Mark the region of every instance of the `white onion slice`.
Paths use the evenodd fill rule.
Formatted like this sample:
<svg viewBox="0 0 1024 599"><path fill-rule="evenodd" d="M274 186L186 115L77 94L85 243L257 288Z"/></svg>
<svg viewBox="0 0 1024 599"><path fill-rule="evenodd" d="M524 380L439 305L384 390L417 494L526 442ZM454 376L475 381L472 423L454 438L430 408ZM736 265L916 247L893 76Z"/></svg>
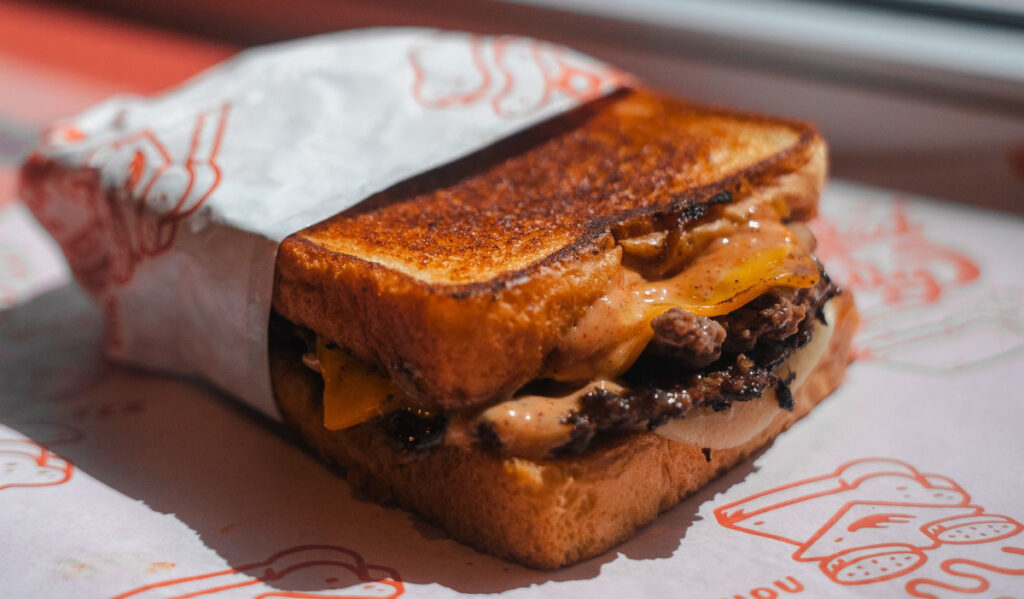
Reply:
<svg viewBox="0 0 1024 599"><path fill-rule="evenodd" d="M769 426L776 417L783 413L776 400L774 389L769 389L761 398L743 402L733 402L729 409L717 413L709 407L692 410L682 419L672 420L658 428L653 432L671 440L717 450L727 449L744 444ZM797 374L789 386L794 393L806 380L809 374L825 354L834 331L835 319L835 307L830 300L823 308L827 324L816 321L810 342L792 354L779 368L779 375L784 378L793 371Z"/></svg>

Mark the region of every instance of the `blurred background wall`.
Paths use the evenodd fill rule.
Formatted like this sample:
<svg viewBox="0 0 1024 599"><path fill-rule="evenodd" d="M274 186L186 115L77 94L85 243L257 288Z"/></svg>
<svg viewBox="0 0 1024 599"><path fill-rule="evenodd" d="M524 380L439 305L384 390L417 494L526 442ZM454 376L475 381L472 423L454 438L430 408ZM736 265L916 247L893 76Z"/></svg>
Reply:
<svg viewBox="0 0 1024 599"><path fill-rule="evenodd" d="M509 1L479 0L231 0L138 2L134 0L87 0L65 4L242 46L341 29L382 25L418 25L464 29L481 32L526 34L568 44L630 70L653 85L697 100L809 120L820 126L831 146L833 174L870 184L1024 213L1024 1L1014 0L689 0L533 0Z"/></svg>

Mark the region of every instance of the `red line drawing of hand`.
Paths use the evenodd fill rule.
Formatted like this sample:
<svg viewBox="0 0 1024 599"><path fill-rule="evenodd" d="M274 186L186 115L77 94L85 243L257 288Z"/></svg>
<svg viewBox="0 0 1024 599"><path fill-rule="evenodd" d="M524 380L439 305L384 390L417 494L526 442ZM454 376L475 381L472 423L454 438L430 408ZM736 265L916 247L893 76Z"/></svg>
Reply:
<svg viewBox="0 0 1024 599"><path fill-rule="evenodd" d="M116 596L114 599L132 598L137 599L212 597L220 599L319 598L396 598L404 594L404 585L398 572L389 567L367 564L359 554L349 549L328 545L304 545L278 552L264 561L235 568L147 585ZM276 590L269 585L307 590Z"/></svg>
<svg viewBox="0 0 1024 599"><path fill-rule="evenodd" d="M134 206L131 210L110 210L121 217L121 222L112 223L113 228L123 227L121 238L126 240L129 252L136 264L147 257L156 256L168 250L173 242L178 224L198 211L220 183L221 173L217 160L231 107L225 105L215 110L197 115L192 130L188 152L183 158L174 158L154 132L146 130L113 143L93 153L89 160L91 167L120 171L122 204Z"/></svg>
<svg viewBox="0 0 1024 599"><path fill-rule="evenodd" d="M220 183L221 173L217 159L227 124L230 107L225 105L195 117L187 155L175 157L153 130L143 130L109 143L91 152L82 168L70 170L58 177L34 176L22 185L23 196L35 215L63 248L79 281L88 289L97 292L129 282L142 261L166 252L173 243L179 224L199 210ZM67 136L65 126L49 136L65 143L82 142L85 134ZM116 188L106 189L101 179L106 175L119 182ZM37 156L29 162L41 162Z"/></svg>
<svg viewBox="0 0 1024 599"><path fill-rule="evenodd" d="M929 551L943 545L969 545L990 543L1017 535L1024 529L1024 525L1006 516L986 513L984 508L972 504L970 496L952 480L941 475L923 474L904 462L889 459L873 458L848 462L830 474L799 481L762 492L714 509L716 520L725 527L796 546L791 558L798 562L816 562L829 579L841 585L869 584L898 578L924 565Z"/></svg>
<svg viewBox="0 0 1024 599"><path fill-rule="evenodd" d="M451 37L438 36L429 43L410 49L409 58L414 74L412 94L418 103L427 108L442 109L471 104L483 98L491 86L492 80L491 69L484 55L485 50L482 36L471 36L468 41ZM455 71L455 76L444 76L439 73L451 69Z"/></svg>
<svg viewBox="0 0 1024 599"><path fill-rule="evenodd" d="M526 116L542 109L559 98L567 97L582 101L596 97L602 90L618 85L627 79L622 73L577 59L563 47L535 40L513 36L469 36L465 38L448 36L432 37L408 51L414 75L412 95L419 104L430 109L447 109L470 106L484 102L490 103L495 116L512 118Z"/></svg>
<svg viewBox="0 0 1024 599"><path fill-rule="evenodd" d="M69 481L74 469L72 465L37 443L26 439L0 439L0 491L21 488L30 488L60 485Z"/></svg>
<svg viewBox="0 0 1024 599"><path fill-rule="evenodd" d="M193 129L188 156L183 163L160 167L157 175L151 178L140 197L137 239L141 254L152 256L167 251L173 243L179 223L196 213L220 183L221 171L216 161L227 120L229 106L223 106L217 111L198 115ZM144 218L145 209L159 216L153 221Z"/></svg>
<svg viewBox="0 0 1024 599"><path fill-rule="evenodd" d="M549 74L546 70L546 57L539 42L521 40L513 38L498 38L491 44L494 68L500 75L501 85L492 96L491 103L494 113L500 116L519 116L528 114L542 107L551 101L554 91L549 84Z"/></svg>
<svg viewBox="0 0 1024 599"><path fill-rule="evenodd" d="M195 115L187 151L176 157L152 130L141 130L92 150L80 166L64 170L39 156L32 157L23 171L21 191L27 205L64 250L76 279L88 290L99 296L102 309L107 315L107 346L115 349L120 343L118 300L108 291L132 281L140 263L169 251L173 244L180 224L200 210L221 181L218 156L226 129L231 106L226 105ZM65 124L44 135L52 144L72 145L86 142L87 136L72 125ZM114 188L106 188L104 179L118 182ZM55 169L62 169L59 176L48 176Z"/></svg>

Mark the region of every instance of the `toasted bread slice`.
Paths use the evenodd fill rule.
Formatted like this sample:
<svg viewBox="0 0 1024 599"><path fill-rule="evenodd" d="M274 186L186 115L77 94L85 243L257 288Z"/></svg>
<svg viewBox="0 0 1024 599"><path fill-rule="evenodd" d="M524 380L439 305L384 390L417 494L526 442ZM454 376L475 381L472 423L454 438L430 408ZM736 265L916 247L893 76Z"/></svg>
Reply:
<svg viewBox="0 0 1024 599"><path fill-rule="evenodd" d="M769 425L739 445L705 454L700 446L668 440L654 433L636 433L573 458L542 460L503 457L446 445L414 458L394 448L373 423L333 432L323 427L321 378L301 364L302 343L292 347L279 338L271 345L271 362L275 395L284 418L299 429L306 442L327 460L345 468L349 482L358 490L379 500L391 499L443 527L456 539L488 552L532 567L555 568L596 555L622 541L670 507L764 445L810 411L840 383L850 358L850 342L857 325L857 313L849 294L831 300L837 303L834 327L827 351L794 394L793 411L779 409ZM772 401L771 396L749 401Z"/></svg>
<svg viewBox="0 0 1024 599"><path fill-rule="evenodd" d="M449 408L465 407L507 396L538 375L546 357L594 300L600 297L622 262L614 233L678 214L679 223L712 198L737 200L759 192L789 206L790 217L799 221L813 216L826 169L824 143L810 125L699 107L642 90L611 96L460 161L398 185L345 212L287 238L279 247L273 306L283 316L348 349L355 357L374 364L411 394Z"/></svg>

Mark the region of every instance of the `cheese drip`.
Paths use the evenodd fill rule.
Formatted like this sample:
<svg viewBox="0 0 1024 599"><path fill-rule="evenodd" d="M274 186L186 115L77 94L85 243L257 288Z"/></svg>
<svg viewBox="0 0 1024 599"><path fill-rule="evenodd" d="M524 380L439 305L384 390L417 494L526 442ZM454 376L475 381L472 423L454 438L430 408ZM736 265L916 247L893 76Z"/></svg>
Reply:
<svg viewBox="0 0 1024 599"><path fill-rule="evenodd" d="M636 360L653 337L650 321L676 305L700 316L719 316L734 311L774 287L804 288L813 286L820 279L817 264L788 228L777 220L750 220L711 242L678 274L663 280L648 281L635 271L623 267L608 293L597 300L575 326L552 358L544 377L566 382L586 381L596 377L613 378L625 372Z"/></svg>
<svg viewBox="0 0 1024 599"><path fill-rule="evenodd" d="M383 413L385 404L398 402L409 398L401 388L363 361L355 359L345 351L335 346L330 347L318 338L316 352L324 382L323 403L324 426L329 430L340 430L359 424Z"/></svg>

